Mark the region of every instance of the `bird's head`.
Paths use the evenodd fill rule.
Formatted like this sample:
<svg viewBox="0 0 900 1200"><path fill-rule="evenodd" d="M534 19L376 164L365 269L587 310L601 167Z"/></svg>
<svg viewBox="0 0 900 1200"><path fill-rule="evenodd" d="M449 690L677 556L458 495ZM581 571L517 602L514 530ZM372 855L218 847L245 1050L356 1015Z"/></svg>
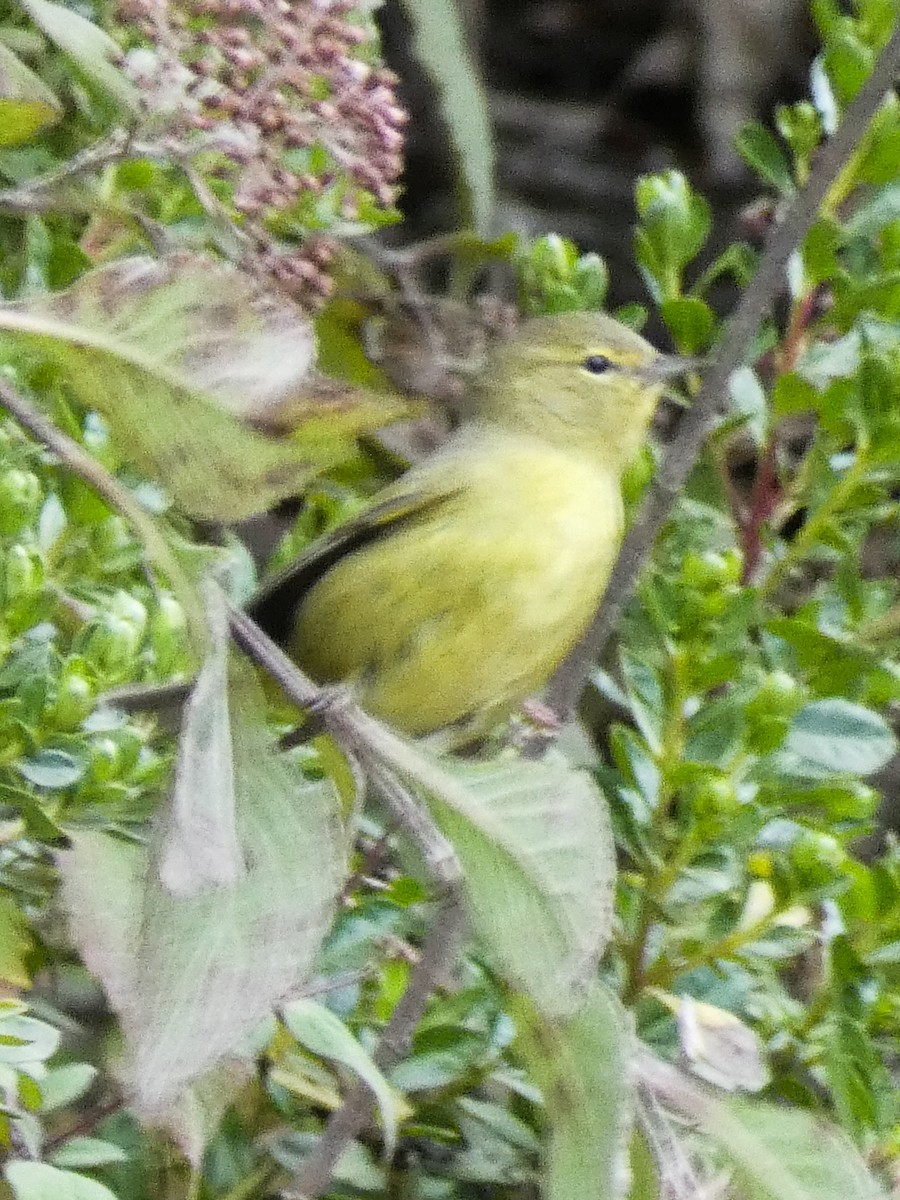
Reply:
<svg viewBox="0 0 900 1200"><path fill-rule="evenodd" d="M637 333L603 313L570 313L531 319L494 351L476 389L475 401L478 417L511 430L531 433L566 449L581 450L622 469L639 450L667 379L688 370L692 361L662 354Z"/></svg>

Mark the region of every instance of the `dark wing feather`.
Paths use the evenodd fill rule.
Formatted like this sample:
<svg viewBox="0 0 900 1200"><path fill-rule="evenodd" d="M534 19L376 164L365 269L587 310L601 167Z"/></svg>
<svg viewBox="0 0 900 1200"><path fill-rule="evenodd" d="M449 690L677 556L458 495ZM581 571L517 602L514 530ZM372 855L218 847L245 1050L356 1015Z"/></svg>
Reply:
<svg viewBox="0 0 900 1200"><path fill-rule="evenodd" d="M430 493L417 490L405 490L387 497L314 542L299 557L262 585L246 606L247 613L276 642L283 645L289 639L297 606L306 592L336 563L347 555L390 534L395 528L444 503L453 492Z"/></svg>

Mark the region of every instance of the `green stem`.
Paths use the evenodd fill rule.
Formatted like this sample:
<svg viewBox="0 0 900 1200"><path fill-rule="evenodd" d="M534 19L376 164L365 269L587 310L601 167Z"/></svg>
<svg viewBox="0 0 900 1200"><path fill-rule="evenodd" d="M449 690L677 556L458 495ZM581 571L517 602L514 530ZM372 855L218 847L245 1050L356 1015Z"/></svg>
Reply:
<svg viewBox="0 0 900 1200"><path fill-rule="evenodd" d="M675 967L665 962L659 963L645 973L645 985L666 989L677 976L717 961L733 957L735 953L746 945L755 941L772 927L779 914L773 913L747 927L736 929L715 943L679 961Z"/></svg>
<svg viewBox="0 0 900 1200"><path fill-rule="evenodd" d="M239 1182L223 1196L221 1200L249 1200L264 1193L268 1194L268 1188L276 1173L276 1169L272 1163L264 1163Z"/></svg>

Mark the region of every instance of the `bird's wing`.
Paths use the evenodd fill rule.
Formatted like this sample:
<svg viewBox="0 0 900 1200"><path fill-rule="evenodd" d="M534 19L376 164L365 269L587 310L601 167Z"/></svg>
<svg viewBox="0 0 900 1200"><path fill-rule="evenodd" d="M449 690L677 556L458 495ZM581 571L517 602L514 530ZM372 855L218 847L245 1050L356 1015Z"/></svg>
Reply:
<svg viewBox="0 0 900 1200"><path fill-rule="evenodd" d="M387 536L397 528L445 503L458 492L459 488L434 486L437 481L431 480L428 487L415 486L405 479L387 491L367 509L314 542L296 559L263 585L248 603L247 612L275 642L284 643L290 635L297 606L305 593L340 559L364 546Z"/></svg>

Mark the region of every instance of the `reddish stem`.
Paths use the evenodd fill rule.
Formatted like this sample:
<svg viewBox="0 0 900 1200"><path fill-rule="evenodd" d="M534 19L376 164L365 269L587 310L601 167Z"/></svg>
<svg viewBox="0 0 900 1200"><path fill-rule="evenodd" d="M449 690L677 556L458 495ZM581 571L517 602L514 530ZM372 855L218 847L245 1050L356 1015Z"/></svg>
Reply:
<svg viewBox="0 0 900 1200"><path fill-rule="evenodd" d="M789 325L778 358L778 374L784 374L793 370L803 348L804 336L815 309L818 296L818 289L814 288L808 292L795 304Z"/></svg>
<svg viewBox="0 0 900 1200"><path fill-rule="evenodd" d="M778 430L777 425L772 430L757 472L749 515L741 530L741 541L744 558L742 581L745 585L752 582L762 554L762 530L781 498L776 469ZM814 289L802 297L794 306L790 322L777 358L777 372L780 376L793 370L803 347L805 333L814 312L818 292Z"/></svg>
<svg viewBox="0 0 900 1200"><path fill-rule="evenodd" d="M742 583L746 585L752 582L762 554L762 529L776 507L780 497L780 491L775 470L777 431L773 431L758 469L755 482L749 517L741 530L741 542L744 560L742 578Z"/></svg>

